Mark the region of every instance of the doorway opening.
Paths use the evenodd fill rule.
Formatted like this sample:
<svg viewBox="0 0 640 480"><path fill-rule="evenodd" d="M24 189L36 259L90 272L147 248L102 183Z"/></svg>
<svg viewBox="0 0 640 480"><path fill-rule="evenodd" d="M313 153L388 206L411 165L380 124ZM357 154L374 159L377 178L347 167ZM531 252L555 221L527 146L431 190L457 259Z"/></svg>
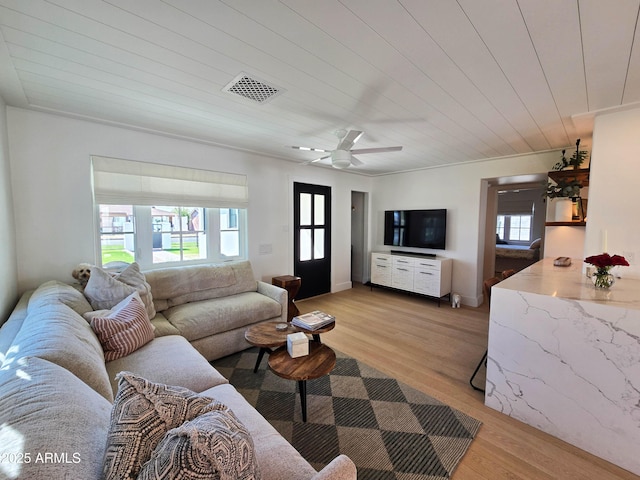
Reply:
<svg viewBox="0 0 640 480"><path fill-rule="evenodd" d="M367 247L368 242L367 229L368 207L368 196L367 192L351 191L351 283L366 283L369 276L369 265Z"/></svg>
<svg viewBox="0 0 640 480"><path fill-rule="evenodd" d="M523 177L504 177L486 180L486 202L483 261L482 276L480 280L500 275L505 270L519 271L543 258L544 248L546 213L545 190L546 174L540 174Z"/></svg>

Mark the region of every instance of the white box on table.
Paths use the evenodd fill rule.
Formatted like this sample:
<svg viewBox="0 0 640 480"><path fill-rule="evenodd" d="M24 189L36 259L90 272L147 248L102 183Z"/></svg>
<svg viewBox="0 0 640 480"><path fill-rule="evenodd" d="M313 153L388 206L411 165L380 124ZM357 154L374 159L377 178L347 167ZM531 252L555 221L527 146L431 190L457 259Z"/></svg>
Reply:
<svg viewBox="0 0 640 480"><path fill-rule="evenodd" d="M309 341L307 336L302 332L298 332L291 334L287 335L287 348L289 355L293 358L304 356L309 354Z"/></svg>

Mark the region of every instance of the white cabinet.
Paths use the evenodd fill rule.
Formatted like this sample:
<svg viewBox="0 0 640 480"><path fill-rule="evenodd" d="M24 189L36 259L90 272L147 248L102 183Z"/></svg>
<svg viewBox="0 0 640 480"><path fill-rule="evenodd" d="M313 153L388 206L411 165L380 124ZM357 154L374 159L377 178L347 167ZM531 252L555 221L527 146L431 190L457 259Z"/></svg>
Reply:
<svg viewBox="0 0 640 480"><path fill-rule="evenodd" d="M372 253L371 274L371 282L378 285L387 286L392 286L392 255L379 253Z"/></svg>
<svg viewBox="0 0 640 480"><path fill-rule="evenodd" d="M420 259L416 260L414 268L414 292L440 298L451 292L451 281L452 259L443 258L441 259Z"/></svg>
<svg viewBox="0 0 640 480"><path fill-rule="evenodd" d="M393 255L392 260L393 265L392 272L392 287L403 290L413 291L414 281L414 271L413 258L407 257L401 257Z"/></svg>
<svg viewBox="0 0 640 480"><path fill-rule="evenodd" d="M451 258L437 257L426 257L418 255L404 255L373 252L371 263L371 284L385 286L438 298L451 294L452 262Z"/></svg>

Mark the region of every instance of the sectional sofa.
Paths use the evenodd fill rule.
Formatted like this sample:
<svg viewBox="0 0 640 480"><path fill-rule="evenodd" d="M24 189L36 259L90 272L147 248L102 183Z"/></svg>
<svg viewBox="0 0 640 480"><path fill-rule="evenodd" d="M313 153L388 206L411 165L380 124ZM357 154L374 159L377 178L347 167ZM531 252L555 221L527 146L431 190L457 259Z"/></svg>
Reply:
<svg viewBox="0 0 640 480"><path fill-rule="evenodd" d="M56 281L47 282L22 296L10 317L0 328L0 470L0 479L96 478L136 478L140 468L109 476L103 473L124 464L122 444L130 441L139 442L152 437L148 421L156 423L164 437L156 449L162 446L171 432L195 443L196 436L212 449L210 432L195 429L204 412L223 409L231 412L224 425L237 424L248 435L243 447L256 462L258 475L236 477L272 479L357 479L354 463L342 454L318 473L207 361L247 348L243 338L244 327L256 319L286 318L286 291L254 280L249 263L228 266L180 267L141 274L134 268L120 278L94 273L84 293L70 285ZM148 319L137 333L143 345L125 346L127 354L113 350L98 321L118 320L124 313L136 312L131 317ZM166 400L167 392L189 402L205 405L194 418L178 416L176 404ZM113 288L129 295L110 308L104 296L112 279L134 288L135 292L114 283ZM146 430L121 432L123 412L135 414ZM157 465L168 468L179 460L158 459ZM183 451L169 446L164 452Z"/></svg>

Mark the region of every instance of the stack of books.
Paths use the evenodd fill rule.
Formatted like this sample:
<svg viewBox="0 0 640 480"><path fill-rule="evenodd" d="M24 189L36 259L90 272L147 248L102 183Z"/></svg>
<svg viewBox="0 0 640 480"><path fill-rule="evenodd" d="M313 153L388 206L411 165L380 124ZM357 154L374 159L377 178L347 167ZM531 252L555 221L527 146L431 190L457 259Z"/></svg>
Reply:
<svg viewBox="0 0 640 480"><path fill-rule="evenodd" d="M335 317L329 314L317 310L305 314L293 317L292 324L301 328L312 331L323 327L335 321Z"/></svg>

